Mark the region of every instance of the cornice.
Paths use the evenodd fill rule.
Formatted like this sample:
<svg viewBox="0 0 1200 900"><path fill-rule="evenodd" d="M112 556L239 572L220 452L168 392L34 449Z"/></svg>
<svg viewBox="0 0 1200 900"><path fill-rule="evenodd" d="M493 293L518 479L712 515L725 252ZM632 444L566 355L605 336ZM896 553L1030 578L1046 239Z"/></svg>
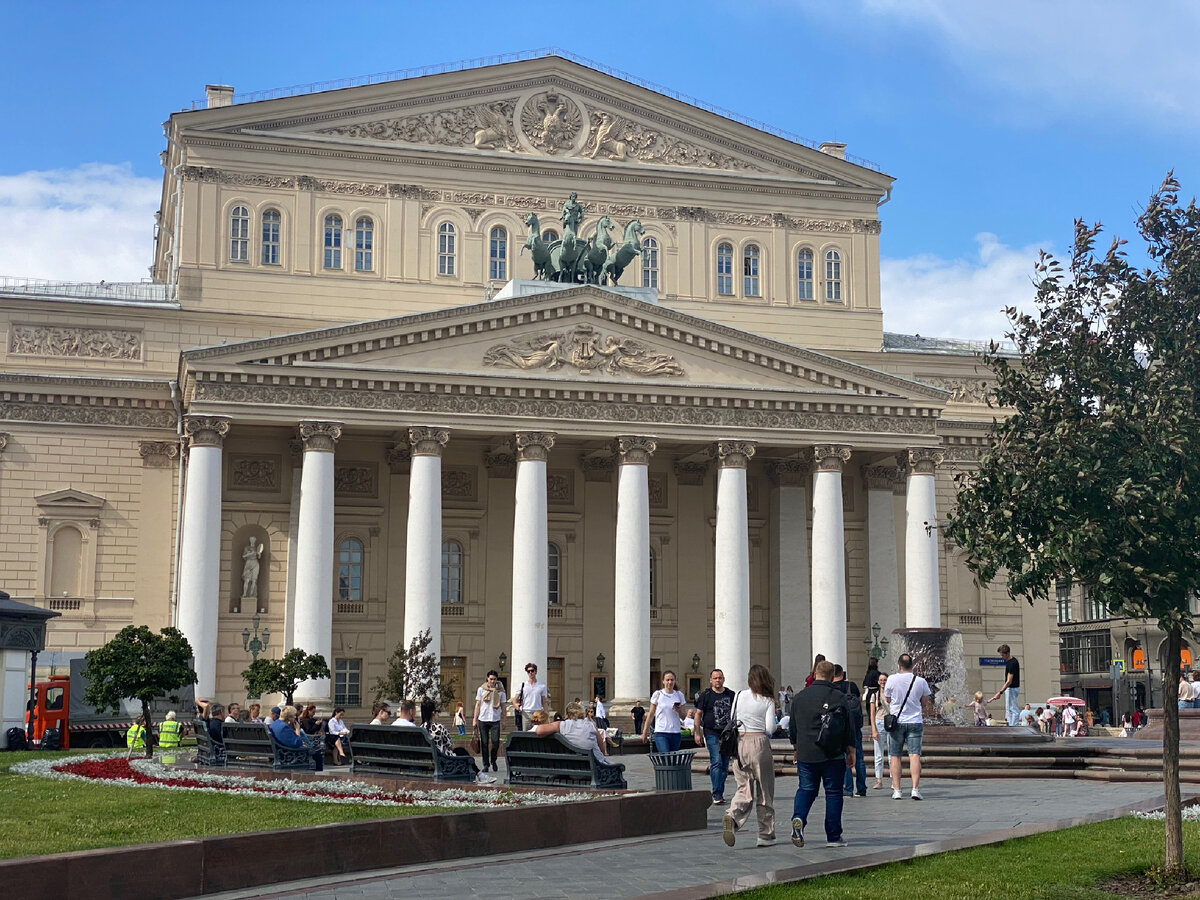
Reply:
<svg viewBox="0 0 1200 900"><path fill-rule="evenodd" d="M157 393L165 393L169 391L163 379L152 379L59 375L49 375L34 373L8 372L0 372L0 385L28 385L38 387L64 387L73 389L82 387L133 390L152 390Z"/></svg>

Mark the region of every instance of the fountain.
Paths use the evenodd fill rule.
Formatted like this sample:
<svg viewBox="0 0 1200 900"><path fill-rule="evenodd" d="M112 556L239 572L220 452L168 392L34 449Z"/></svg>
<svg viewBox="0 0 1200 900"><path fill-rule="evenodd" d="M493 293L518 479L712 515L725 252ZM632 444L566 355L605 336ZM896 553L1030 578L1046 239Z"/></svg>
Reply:
<svg viewBox="0 0 1200 900"><path fill-rule="evenodd" d="M942 628L901 628L893 631L898 648L897 657L905 652L912 656L914 672L928 681L932 692L935 714L925 719L927 725L963 726L968 723L964 712L967 696L966 673L961 632L956 629Z"/></svg>

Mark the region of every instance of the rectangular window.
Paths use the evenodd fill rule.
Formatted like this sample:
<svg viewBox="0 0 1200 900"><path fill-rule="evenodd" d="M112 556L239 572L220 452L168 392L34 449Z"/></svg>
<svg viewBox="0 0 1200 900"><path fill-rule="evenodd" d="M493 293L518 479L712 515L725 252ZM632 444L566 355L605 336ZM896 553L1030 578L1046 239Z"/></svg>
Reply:
<svg viewBox="0 0 1200 900"><path fill-rule="evenodd" d="M280 261L280 218L277 213L273 216L269 213L264 215L262 226L262 264L267 265L278 265Z"/></svg>
<svg viewBox="0 0 1200 900"><path fill-rule="evenodd" d="M334 705L348 707L362 707L361 687L362 677L362 658L353 659L335 659L334 668Z"/></svg>
<svg viewBox="0 0 1200 900"><path fill-rule="evenodd" d="M1067 623L1071 621L1071 590L1072 586L1070 581L1059 581L1056 585L1056 597L1057 619L1059 624Z"/></svg>
<svg viewBox="0 0 1200 900"><path fill-rule="evenodd" d="M744 257L743 261L744 265L744 295L748 297L755 297L759 296L759 270L758 265L759 261L757 255L752 255L748 252Z"/></svg>
<svg viewBox="0 0 1200 900"><path fill-rule="evenodd" d="M339 221L337 225L326 222L324 237L324 269L341 269L342 230Z"/></svg>
<svg viewBox="0 0 1200 900"><path fill-rule="evenodd" d="M502 229L492 229L489 246L489 276L491 280L500 281L507 281L507 233Z"/></svg>
<svg viewBox="0 0 1200 900"><path fill-rule="evenodd" d="M733 295L732 278L732 247L728 245L723 245L718 249L717 258L717 291L719 295Z"/></svg>
<svg viewBox="0 0 1200 900"><path fill-rule="evenodd" d="M355 267L356 271L371 271L373 267L373 225L368 221L360 220L356 228Z"/></svg>
<svg viewBox="0 0 1200 900"><path fill-rule="evenodd" d="M1060 670L1062 674L1104 673L1108 671L1112 663L1111 643L1108 630L1080 632L1061 635L1060 648Z"/></svg>
<svg viewBox="0 0 1200 900"><path fill-rule="evenodd" d="M1099 620L1108 618L1108 611L1106 605L1097 598L1093 590L1086 586L1083 591L1083 598L1084 620L1091 621Z"/></svg>

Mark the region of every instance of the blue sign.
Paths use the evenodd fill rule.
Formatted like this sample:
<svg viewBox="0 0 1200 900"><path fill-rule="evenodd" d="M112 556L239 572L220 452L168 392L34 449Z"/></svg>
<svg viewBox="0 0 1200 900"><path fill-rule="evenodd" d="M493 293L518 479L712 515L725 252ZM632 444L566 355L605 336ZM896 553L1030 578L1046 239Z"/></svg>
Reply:
<svg viewBox="0 0 1200 900"><path fill-rule="evenodd" d="M1002 657L979 657L979 666L987 666L1002 667L1006 664Z"/></svg>

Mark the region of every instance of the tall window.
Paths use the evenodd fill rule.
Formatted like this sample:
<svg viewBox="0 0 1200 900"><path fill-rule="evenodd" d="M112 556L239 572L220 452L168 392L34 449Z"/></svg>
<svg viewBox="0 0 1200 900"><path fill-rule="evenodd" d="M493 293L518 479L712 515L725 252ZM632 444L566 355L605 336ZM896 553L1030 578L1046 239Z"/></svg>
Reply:
<svg viewBox="0 0 1200 900"><path fill-rule="evenodd" d="M261 260L264 265L280 265L281 214L278 210L268 209L263 212L262 219L262 241Z"/></svg>
<svg viewBox="0 0 1200 900"><path fill-rule="evenodd" d="M50 597L80 597L81 591L82 534L75 526L65 525L54 531L51 544Z"/></svg>
<svg viewBox="0 0 1200 900"><path fill-rule="evenodd" d="M558 240L559 238L558 233L552 229L543 230L542 239L545 244L549 245Z"/></svg>
<svg viewBox="0 0 1200 900"><path fill-rule="evenodd" d="M362 542L355 538L347 538L340 543L338 550L338 601L343 602L362 602L362 593L364 546Z"/></svg>
<svg viewBox="0 0 1200 900"><path fill-rule="evenodd" d="M373 271L373 235L374 229L373 220L369 217L364 216L357 218L355 226L355 271Z"/></svg>
<svg viewBox="0 0 1200 900"><path fill-rule="evenodd" d="M717 294L722 295L733 295L732 269L733 251L732 245L728 243L720 243L717 248Z"/></svg>
<svg viewBox="0 0 1200 900"><path fill-rule="evenodd" d="M751 297L756 297L760 295L759 273L759 248L753 244L745 246L743 253L743 262L744 296Z"/></svg>
<svg viewBox="0 0 1200 900"><path fill-rule="evenodd" d="M335 659L334 668L334 706L358 707L362 705L361 694L362 664L361 658L355 659Z"/></svg>
<svg viewBox="0 0 1200 900"><path fill-rule="evenodd" d="M642 259L642 287L659 288L659 248L655 238L649 237L643 240Z"/></svg>
<svg viewBox="0 0 1200 900"><path fill-rule="evenodd" d="M653 549L649 550L649 605L653 608L657 608L657 594L656 589L657 585L656 572L656 556Z"/></svg>
<svg viewBox="0 0 1200 900"><path fill-rule="evenodd" d="M813 253L811 249L801 249L797 256L797 300L814 300L813 283Z"/></svg>
<svg viewBox="0 0 1200 900"><path fill-rule="evenodd" d="M1056 598L1057 620L1060 624L1071 622L1071 582L1067 580L1061 580L1056 583Z"/></svg>
<svg viewBox="0 0 1200 900"><path fill-rule="evenodd" d="M552 606L557 606L561 604L561 554L557 545L551 542L547 547L548 575L548 603Z"/></svg>
<svg viewBox="0 0 1200 900"><path fill-rule="evenodd" d="M456 270L456 230L453 224L448 222L444 222L439 225L438 232L438 275L453 276Z"/></svg>
<svg viewBox="0 0 1200 900"><path fill-rule="evenodd" d="M248 262L249 235L250 229L250 216L247 207L239 205L232 208L230 222L230 242L229 257L231 262Z"/></svg>
<svg viewBox="0 0 1200 900"><path fill-rule="evenodd" d="M491 229L489 239L489 279L503 281L507 280L507 230L498 226Z"/></svg>
<svg viewBox="0 0 1200 900"><path fill-rule="evenodd" d="M342 269L342 261L343 220L340 215L330 214L324 218L324 251L323 268L328 269Z"/></svg>
<svg viewBox="0 0 1200 900"><path fill-rule="evenodd" d="M453 603L461 603L463 599L462 587L463 583L463 552L461 544L453 539L442 543L441 552L441 600L442 604Z"/></svg>
<svg viewBox="0 0 1200 900"><path fill-rule="evenodd" d="M1104 619L1108 617L1108 610L1106 605L1097 597L1093 588L1086 585L1083 589L1083 599L1084 619L1090 621Z"/></svg>
<svg viewBox="0 0 1200 900"><path fill-rule="evenodd" d="M827 301L842 302L842 270L840 253L836 250L829 250L825 255L825 298Z"/></svg>

